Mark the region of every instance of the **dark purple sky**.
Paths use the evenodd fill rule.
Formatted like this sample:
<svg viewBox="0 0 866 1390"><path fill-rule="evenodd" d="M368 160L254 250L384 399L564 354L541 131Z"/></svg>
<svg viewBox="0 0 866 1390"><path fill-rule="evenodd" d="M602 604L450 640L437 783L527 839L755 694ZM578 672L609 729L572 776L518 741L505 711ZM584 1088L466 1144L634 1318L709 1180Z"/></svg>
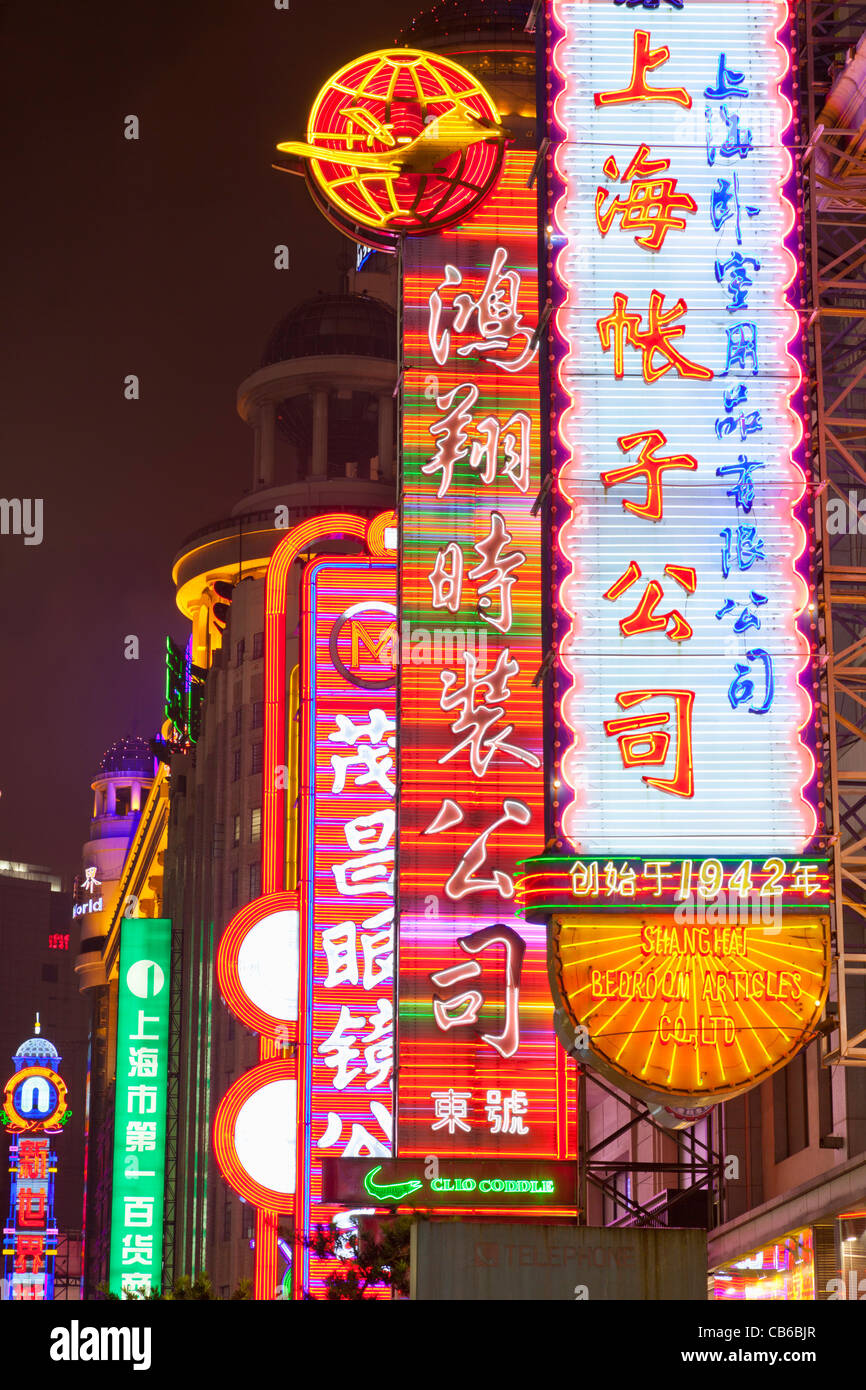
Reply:
<svg viewBox="0 0 866 1390"><path fill-rule="evenodd" d="M20 536L0 536L0 857L44 863L72 876L88 831L89 784L104 748L128 731L151 737L161 718L164 636L186 637L170 580L172 558L188 533L226 513L250 483L252 436L235 412L235 387L258 364L265 339L286 310L318 289L336 290L343 239L316 213L302 181L270 170L271 151L278 140L303 137L308 109L321 83L346 60L390 43L415 10L407 0L313 3L292 0L289 12L274 10L272 0L153 0L147 5L94 0L81 4L13 1L2 7L4 172L3 337L0 496L44 499L44 541L27 547ZM123 378L130 372L141 376L141 401L123 401ZM138 114L142 135L137 143L123 139L123 117ZM291 270L273 269L273 246L290 246ZM140 637L140 660L123 660L125 635Z"/></svg>

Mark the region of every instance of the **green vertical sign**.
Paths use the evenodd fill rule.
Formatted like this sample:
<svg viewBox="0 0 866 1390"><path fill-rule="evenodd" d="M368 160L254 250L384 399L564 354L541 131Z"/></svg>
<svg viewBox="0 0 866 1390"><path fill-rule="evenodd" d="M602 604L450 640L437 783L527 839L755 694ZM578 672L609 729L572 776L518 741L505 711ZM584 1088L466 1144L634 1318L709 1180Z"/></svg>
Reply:
<svg viewBox="0 0 866 1390"><path fill-rule="evenodd" d="M109 1286L116 1294L139 1293L161 1288L165 1162L171 934L171 920L134 918L122 920L119 965L114 1151Z"/></svg>

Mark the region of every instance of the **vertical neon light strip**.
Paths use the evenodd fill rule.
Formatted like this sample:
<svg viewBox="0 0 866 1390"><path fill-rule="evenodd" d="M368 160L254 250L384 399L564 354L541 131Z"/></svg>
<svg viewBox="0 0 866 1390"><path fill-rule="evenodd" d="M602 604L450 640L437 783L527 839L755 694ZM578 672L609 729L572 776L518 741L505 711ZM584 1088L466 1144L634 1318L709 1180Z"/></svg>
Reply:
<svg viewBox="0 0 866 1390"><path fill-rule="evenodd" d="M304 570L301 604L302 624L301 670L302 752L299 805L301 836L302 965L307 1009L301 1016L299 1086L307 1108L299 1113L298 1165L303 1196L296 1206L296 1218L305 1233L333 1222L340 1209L322 1202L322 1157L391 1154L394 985L393 948L396 767L396 570L389 562L332 558L313 561ZM296 1281L295 1296L320 1295L333 1265L304 1251L302 1277Z"/></svg>
<svg viewBox="0 0 866 1390"><path fill-rule="evenodd" d="M585 853L798 853L817 831L811 660L816 630L809 604L806 480L802 465L801 368L791 349L800 339L792 249L791 156L785 144L792 113L785 89L791 58L783 38L789 6L767 0L690 0L681 8L627 9L598 1L552 0L554 166L559 190L552 221L558 295L558 480L565 518L559 530L563 741L560 841ZM660 473L658 495L651 496L647 472L615 477L642 460L674 464ZM667 197L673 222L662 227L646 212ZM643 73L641 99L634 99L634 77L647 54L654 61ZM654 347L648 337L653 306L658 314Z"/></svg>
<svg viewBox="0 0 866 1390"><path fill-rule="evenodd" d="M512 151L496 189L468 221L441 235L407 240L404 252L404 480L401 548L402 640L400 700L399 1154L567 1156L566 1089L553 1033L544 929L516 917L512 885L518 859L543 846L542 690L532 682L541 664L541 524L530 512L540 486L538 368L534 333L538 320L536 193L526 187L534 156Z"/></svg>

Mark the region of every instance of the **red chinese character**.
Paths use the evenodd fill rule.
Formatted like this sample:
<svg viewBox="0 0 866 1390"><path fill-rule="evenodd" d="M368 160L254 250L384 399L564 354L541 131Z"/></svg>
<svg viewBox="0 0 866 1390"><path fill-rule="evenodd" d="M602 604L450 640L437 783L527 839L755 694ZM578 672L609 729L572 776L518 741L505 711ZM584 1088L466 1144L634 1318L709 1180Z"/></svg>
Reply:
<svg viewBox="0 0 866 1390"><path fill-rule="evenodd" d="M17 1224L22 1228L44 1228L46 1224L47 1204L47 1193L43 1190L37 1191L27 1188L19 1188L18 1201Z"/></svg>
<svg viewBox="0 0 866 1390"><path fill-rule="evenodd" d="M498 923L458 939L457 943L462 950L474 957L490 947L503 946L505 955L505 1021L501 1034L483 1034L482 1038L505 1058L514 1055L519 1045L519 989L526 944L517 932L504 924ZM443 1031L476 1023L484 998L482 992L476 988L472 988L445 1000L436 993L433 997L433 1012L437 1026ZM480 974L481 968L477 960L469 960L431 974L430 978L437 988L447 990Z"/></svg>
<svg viewBox="0 0 866 1390"><path fill-rule="evenodd" d="M44 1240L42 1236L19 1234L16 1241L14 1269L16 1273L39 1273L44 1269L45 1257Z"/></svg>
<svg viewBox="0 0 866 1390"><path fill-rule="evenodd" d="M613 340L615 378L622 379L624 372L624 348L626 343L643 354L642 366L644 379L651 384L675 367L681 377L710 381L714 375L712 370L687 359L672 346L671 340L682 336L685 332L685 324L674 324L687 310L687 303L681 298L666 312L661 312L664 299L664 294L654 289L650 295L646 330L641 329L641 313L627 312L628 296L621 292L615 292L613 297L614 305L612 312L597 321L597 329L603 351L609 351ZM655 365L655 353L660 353L665 360L663 365Z"/></svg>
<svg viewBox="0 0 866 1390"><path fill-rule="evenodd" d="M506 647L499 651L496 662L490 671L479 672L475 653L464 652L462 658L464 665L464 684L458 687L458 674L448 669L440 673L443 692L440 698L440 707L445 712L458 711L450 730L456 735L464 735L461 741L439 758L440 766L464 749L468 749L470 767L475 777L483 777L496 753L507 755L536 768L541 765L537 756L507 741L514 728L513 724L508 724L497 733L493 728L505 713L505 706L511 694L510 681L520 673L519 663L510 659L510 650Z"/></svg>
<svg viewBox="0 0 866 1390"><path fill-rule="evenodd" d="M19 1179L26 1178L35 1179L47 1177L48 1144L43 1141L22 1138L19 1143Z"/></svg>
<svg viewBox="0 0 866 1390"><path fill-rule="evenodd" d="M630 85L623 89L601 93L594 93L594 102L597 107L620 105L638 101L670 101L689 109L692 104L692 98L684 88L651 88L646 81L646 76L667 61L670 57L670 48L664 45L657 49L650 49L650 35L648 31L636 30L634 35L633 64Z"/></svg>
<svg viewBox="0 0 866 1390"><path fill-rule="evenodd" d="M605 489L641 477L645 478L647 489L646 499L642 504L626 499L622 501L623 509L641 517L657 521L663 517L662 474L665 469L696 471L698 466L697 461L692 455L684 454L657 458L657 450L668 442L666 437L660 430L646 430L618 438L617 443L622 452L628 453L639 444L644 443L636 462L600 474L600 479Z"/></svg>
<svg viewBox="0 0 866 1390"><path fill-rule="evenodd" d="M467 456L469 449L468 430L472 422L472 410L478 398L478 387L471 383L462 383L440 396L436 379L432 378L426 390L426 395L435 399L437 411L447 412L428 427L428 432L437 442L435 451L429 461L421 466L421 472L430 475L441 474L437 494L439 498L444 497L450 488L456 463Z"/></svg>
<svg viewBox="0 0 866 1390"><path fill-rule="evenodd" d="M669 698L674 700L676 742L673 777L669 778L642 777L648 786L673 795L689 798L694 795L694 774L692 750L692 717L695 695L693 691L655 688L617 693L616 700L621 709L629 709L654 697ZM604 730L608 738L616 734L624 767L641 766L664 766L670 747L671 735L658 727L670 724L670 713L650 715L638 715L605 721Z"/></svg>
<svg viewBox="0 0 866 1390"><path fill-rule="evenodd" d="M670 159L648 161L649 147L642 143L621 180L624 184L632 180L627 199L616 198L605 208L611 192L600 185L597 189L595 207L596 221L602 236L606 236L616 217L620 217L620 230L643 231L646 235L633 238L638 245L654 251L661 249L668 231L672 229L685 230L686 217L676 216L677 212L697 212L697 204L689 194L676 192L677 179L660 179L653 176L670 168ZM612 155L603 166L607 178L619 178L619 170Z"/></svg>
<svg viewBox="0 0 866 1390"><path fill-rule="evenodd" d="M477 836L464 854L445 885L445 892L452 901L458 901L470 894L493 891L506 900L514 897L514 882L512 876L501 869L493 869L487 879L477 875L486 864L488 853L488 842L492 835L510 823L525 827L531 819L531 810L522 802L508 798L503 801L503 814ZM427 835L442 834L463 822L465 814L462 808L450 798L445 798L433 819L423 833Z"/></svg>
<svg viewBox="0 0 866 1390"><path fill-rule="evenodd" d="M453 296L452 305L454 312L453 330L457 333L465 332L474 318L478 340L457 347L457 355L465 357L473 353L483 356L492 352L507 352L517 338L519 346L518 356L512 358L488 356L487 361L509 372L519 372L533 360L540 348L532 329L523 326L523 315L518 306L521 276L516 270L506 270L508 250L499 246L495 251L485 285L477 298L466 292ZM445 278L429 297L428 339L434 360L440 365L444 365L449 355L451 340L450 329L441 329L443 309L442 289L459 287L463 282L462 272L449 263L445 268Z"/></svg>
<svg viewBox="0 0 866 1390"><path fill-rule="evenodd" d="M620 629L625 637L651 631L665 631L668 639L677 642L688 640L693 634L693 628L679 611L674 609L666 613L657 613L658 606L663 596L662 586L655 580L650 580L633 613L619 622ZM602 596L614 602L641 577L641 569L633 560L626 570ZM696 591L696 570L691 567L667 565L664 570L690 594ZM674 622L672 628L668 630L668 621Z"/></svg>

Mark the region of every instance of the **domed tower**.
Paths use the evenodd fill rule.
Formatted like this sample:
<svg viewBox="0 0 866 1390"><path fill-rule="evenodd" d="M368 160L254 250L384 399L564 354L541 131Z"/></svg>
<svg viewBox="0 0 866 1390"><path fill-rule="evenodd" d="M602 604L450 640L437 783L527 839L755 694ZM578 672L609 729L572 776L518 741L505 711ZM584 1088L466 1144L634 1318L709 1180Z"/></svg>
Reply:
<svg viewBox="0 0 866 1390"><path fill-rule="evenodd" d="M147 739L127 736L115 742L104 754L92 784L93 796L90 837L84 846L82 855L83 871L77 882L73 915L81 931L79 952L75 965L81 991L106 983L101 948L129 847L135 832L141 810L155 777L155 761Z"/></svg>
<svg viewBox="0 0 866 1390"><path fill-rule="evenodd" d="M535 34L525 31L532 9L532 0L441 0L411 20L399 34L398 44L446 55L479 77L495 102L503 122L513 136L513 147L536 148L536 87Z"/></svg>
<svg viewBox="0 0 866 1390"><path fill-rule="evenodd" d="M36 1019L36 1035L23 1042L17 1049L12 1059L17 1071L30 1064L49 1066L51 1070L58 1070L57 1064L61 1062L62 1058L57 1049L48 1039L41 1036L41 1024L40 1026L38 1013Z"/></svg>
<svg viewBox="0 0 866 1390"><path fill-rule="evenodd" d="M218 615L227 589L245 580L262 580L272 551L288 530L303 519L336 509L371 517L395 505L397 315L389 303L367 292L319 295L300 304L279 321L267 341L259 368L239 385L237 410L254 432L252 488L227 516L191 536L175 559L173 571L178 607L192 622L193 662L208 670L223 641L224 623ZM384 291L390 281L387 274L356 274L353 283L382 279Z"/></svg>

